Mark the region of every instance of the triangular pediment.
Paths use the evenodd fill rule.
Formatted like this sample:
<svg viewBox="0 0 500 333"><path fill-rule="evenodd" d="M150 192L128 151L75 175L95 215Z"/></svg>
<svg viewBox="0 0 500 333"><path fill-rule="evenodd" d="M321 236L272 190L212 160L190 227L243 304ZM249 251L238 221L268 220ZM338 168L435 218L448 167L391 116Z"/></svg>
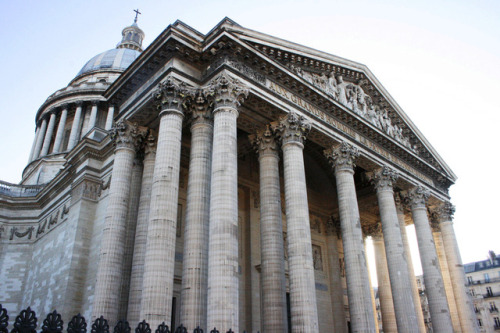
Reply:
<svg viewBox="0 0 500 333"><path fill-rule="evenodd" d="M455 175L381 84L365 65L245 28L228 18L224 18L211 31L204 35L179 20L168 27L143 53L111 88L108 92L112 94L114 90L126 95L139 85L141 81L145 82L172 57L182 58L198 68L204 77L208 77L221 66L228 66L247 76L253 75L250 79L261 85L271 81L302 98L319 109L329 113L344 124L382 146L386 147L407 163L424 172L438 183L440 188L446 190L456 179Z"/></svg>

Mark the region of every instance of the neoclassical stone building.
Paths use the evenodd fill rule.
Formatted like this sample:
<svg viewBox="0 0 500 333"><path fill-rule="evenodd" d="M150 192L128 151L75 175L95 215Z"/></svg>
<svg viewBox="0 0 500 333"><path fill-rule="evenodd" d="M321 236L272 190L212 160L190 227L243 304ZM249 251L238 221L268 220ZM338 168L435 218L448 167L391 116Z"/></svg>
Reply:
<svg viewBox="0 0 500 333"><path fill-rule="evenodd" d="M144 319L154 327L164 321L175 328L182 323L191 332L197 325L206 330L259 332L377 332L378 326L365 255L365 238L374 238L384 332L425 332L405 228L407 224L415 224L434 332L473 332L477 329L452 224L453 207L449 203L448 189L456 179L454 174L366 66L242 27L226 17L206 35L179 21L167 27L143 52L143 33L135 23L123 30L123 38L117 47L91 59L68 86L50 95L37 112L35 141L20 185L0 183L0 303L14 313L29 305L42 315L58 308L65 321L78 312L92 319L102 315L112 323L123 317L134 323ZM436 223L442 242L437 248L430 222Z"/></svg>

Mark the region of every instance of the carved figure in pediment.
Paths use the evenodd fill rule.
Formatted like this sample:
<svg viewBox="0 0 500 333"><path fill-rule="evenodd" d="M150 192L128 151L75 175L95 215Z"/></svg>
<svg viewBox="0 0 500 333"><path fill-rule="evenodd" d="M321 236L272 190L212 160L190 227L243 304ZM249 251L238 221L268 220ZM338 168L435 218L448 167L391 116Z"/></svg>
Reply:
<svg viewBox="0 0 500 333"><path fill-rule="evenodd" d="M347 101L346 83L344 83L342 76L338 76L337 79L337 98L339 102L345 106L347 106L347 105L348 99Z"/></svg>
<svg viewBox="0 0 500 333"><path fill-rule="evenodd" d="M329 75L328 77L327 86L326 92L334 98L337 99L337 81L335 77L333 70Z"/></svg>
<svg viewBox="0 0 500 333"><path fill-rule="evenodd" d="M376 110L374 105L372 103L369 108L367 113L368 119L373 125L379 128L381 128L381 125L379 120L379 116Z"/></svg>
<svg viewBox="0 0 500 333"><path fill-rule="evenodd" d="M324 71L321 76L317 76L318 82L320 89L326 92L328 89L328 78L325 74Z"/></svg>
<svg viewBox="0 0 500 333"><path fill-rule="evenodd" d="M363 117L366 117L367 115L368 108L368 104L371 104L371 97L365 93L361 86L357 86L357 100L360 113Z"/></svg>
<svg viewBox="0 0 500 333"><path fill-rule="evenodd" d="M393 128L391 120L386 109L385 109L381 112L380 117L380 122L382 126L382 128L389 136L394 137L394 128Z"/></svg>
<svg viewBox="0 0 500 333"><path fill-rule="evenodd" d="M347 107L359 114L358 110L357 97L357 90L355 85L351 84L347 84L345 88L346 88L347 103Z"/></svg>

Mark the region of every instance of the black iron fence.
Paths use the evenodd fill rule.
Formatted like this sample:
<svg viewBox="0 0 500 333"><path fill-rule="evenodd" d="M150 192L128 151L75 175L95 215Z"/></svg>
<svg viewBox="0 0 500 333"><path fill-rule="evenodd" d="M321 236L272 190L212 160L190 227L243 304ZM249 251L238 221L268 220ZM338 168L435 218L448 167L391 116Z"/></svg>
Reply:
<svg viewBox="0 0 500 333"><path fill-rule="evenodd" d="M0 333L37 333L38 319L35 312L29 307L21 312L16 316L12 327L9 332L9 318L7 310L0 305ZM94 321L91 326L90 333L131 333L132 329L127 321L119 320L111 332L107 319L102 316ZM59 313L55 310L48 314L42 323L40 333L64 333L64 323ZM66 328L66 333L87 333L87 321L81 314L77 314L71 319ZM173 331L163 321L154 332L157 333L188 333L187 329L182 324ZM152 333L151 326L145 321L141 321L135 329L134 333ZM193 333L204 333L203 329L198 327L193 330ZM221 333L218 329L214 328L208 333ZM225 333L235 333L231 328Z"/></svg>

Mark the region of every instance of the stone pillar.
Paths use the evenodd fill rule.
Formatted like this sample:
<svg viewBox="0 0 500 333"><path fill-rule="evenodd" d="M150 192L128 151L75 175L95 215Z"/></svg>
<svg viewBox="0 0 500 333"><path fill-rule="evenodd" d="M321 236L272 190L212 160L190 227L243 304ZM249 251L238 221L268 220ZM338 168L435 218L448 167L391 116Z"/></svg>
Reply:
<svg viewBox="0 0 500 333"><path fill-rule="evenodd" d="M242 99L248 95L248 89L237 80L222 72L209 83L207 93L214 95L215 102L213 114L214 118L214 128L212 162L209 225L208 293L207 318L207 330L215 327L221 331L231 330L239 332L239 290L238 286L239 274L238 249L238 227L237 152L237 118L239 114L237 109Z"/></svg>
<svg viewBox="0 0 500 333"><path fill-rule="evenodd" d="M141 135L137 127L122 121L114 129L113 136L116 141L116 148L107 209L102 236L101 246L95 286L92 320L102 315L111 323L118 321L121 282L123 275L123 259L125 252L125 243L127 223L127 215L129 203L129 197L133 163L136 153L136 148Z"/></svg>
<svg viewBox="0 0 500 333"><path fill-rule="evenodd" d="M319 328L318 323L314 268L312 252L312 246L310 230L309 213L303 151L305 138L311 128L310 122L300 115L292 112L273 125L274 130L281 139L283 155L286 210L288 253L291 317L292 332L318 332Z"/></svg>
<svg viewBox="0 0 500 333"><path fill-rule="evenodd" d="M114 107L113 105L109 105L107 114L105 126L105 130L109 130L112 128L114 116Z"/></svg>
<svg viewBox="0 0 500 333"><path fill-rule="evenodd" d="M477 332L479 331L472 301L466 287L466 279L457 241L455 235L452 221L455 208L449 202L445 202L440 208L439 215L441 233L453 290L461 325L463 332Z"/></svg>
<svg viewBox="0 0 500 333"><path fill-rule="evenodd" d="M182 280L180 321L190 332L198 326L206 330L207 308L208 249L210 204L210 190L211 170L213 127L210 105L200 90L195 95L188 99L187 103L192 118L191 127L191 138L190 157L188 181L186 217L184 233L183 267Z"/></svg>
<svg viewBox="0 0 500 333"><path fill-rule="evenodd" d="M393 294L391 290L391 285L387 263L384 240L381 234L372 236L372 239L374 248L376 264L376 269L378 284L378 288L379 298L382 316L382 322L383 332L387 333L391 332L398 333L398 327L396 321L395 305L393 302Z"/></svg>
<svg viewBox="0 0 500 333"><path fill-rule="evenodd" d="M347 333L347 325L345 317L344 302L341 273L340 269L338 247L338 240L340 233L340 221L332 217L327 221L326 228L326 238L328 254L328 260L330 280L330 289L334 330L335 333Z"/></svg>
<svg viewBox="0 0 500 333"><path fill-rule="evenodd" d="M51 111L50 114L50 118L49 122L43 143L42 149L40 155L40 157L46 156L48 154L50 146L52 140L52 136L55 125L56 114L55 111Z"/></svg>
<svg viewBox="0 0 500 333"><path fill-rule="evenodd" d="M79 140L80 136L80 130L82 111L82 102L78 102L77 105L74 116L72 126L68 143L68 151L74 148L77 144Z"/></svg>
<svg viewBox="0 0 500 333"><path fill-rule="evenodd" d="M375 325L375 329L374 333L379 333L380 331L378 317L376 310L376 306L374 290L373 285L371 278L371 271L367 254L367 250L366 233L364 233L364 245L365 261L367 264L367 271L369 279L368 282L370 293L372 309L373 317Z"/></svg>
<svg viewBox="0 0 500 333"><path fill-rule="evenodd" d="M373 180L377 193L378 204L381 218L382 229L390 281L398 330L402 332L418 332L418 321L411 288L407 288L410 284L410 277L408 273L408 264L405 256L404 249L394 196L393 185L399 175L389 167L385 166L374 173Z"/></svg>
<svg viewBox="0 0 500 333"><path fill-rule="evenodd" d="M368 283L369 279L365 257L361 224L357 200L354 179L354 161L359 155L358 149L347 143L343 142L342 144L325 152L334 168L336 180L342 236L346 274L347 287L349 303L351 322L353 332L374 332L376 329L374 318L374 314L371 304L370 288Z"/></svg>
<svg viewBox="0 0 500 333"><path fill-rule="evenodd" d="M166 81L160 83L153 93L154 99L159 111L160 122L156 157L151 194L151 198L144 269L143 293L140 318L147 321L152 327L156 327L163 322L170 323L171 317L175 255L175 247L177 222L179 181L182 129L184 115L182 109L184 84L171 77L167 77Z"/></svg>
<svg viewBox="0 0 500 333"><path fill-rule="evenodd" d="M262 328L263 332L287 332L286 293L283 238L283 229L281 211L281 198L279 168L279 153L277 143L268 125L265 130L259 132L251 138L259 155L260 195L260 213L261 265L261 307Z"/></svg>
<svg viewBox="0 0 500 333"><path fill-rule="evenodd" d="M146 139L144 147L144 154L142 180L141 191L137 216L137 222L135 234L134 248L132 262L127 315L128 322L135 323L141 321L140 315L140 311L143 286L144 264L146 253L146 245L148 225L149 213L151 198L151 192L156 153L156 136L150 132Z"/></svg>
<svg viewBox="0 0 500 333"><path fill-rule="evenodd" d="M41 149L42 149L42 145L44 140L47 127L47 119L44 117L40 126L38 133L37 140L34 151L33 156L33 160L37 159L40 155Z"/></svg>
<svg viewBox="0 0 500 333"><path fill-rule="evenodd" d="M66 123L67 115L68 111L68 107L69 106L65 105L62 107L62 111L60 117L56 135L53 148L53 153L59 153L61 148L62 143L64 134L64 130Z"/></svg>
<svg viewBox="0 0 500 333"><path fill-rule="evenodd" d="M423 273L425 287L429 305L433 329L436 332L452 332L453 330L442 277L431 229L428 219L426 205L429 195L429 191L419 185L411 190L408 197L416 232Z"/></svg>
<svg viewBox="0 0 500 333"><path fill-rule="evenodd" d="M130 293L131 273L133 257L134 244L138 214L138 209L140 198L142 181L143 167L143 153L139 151L133 163L130 187L128 208L126 224L125 247L124 255L122 259L123 263L123 273L120 296L120 304L119 319L127 318L129 293Z"/></svg>
<svg viewBox="0 0 500 333"><path fill-rule="evenodd" d="M84 134L86 134L92 130L96 125L98 110L98 105L99 101L92 101L92 104L90 117L86 132L88 132Z"/></svg>
<svg viewBox="0 0 500 333"><path fill-rule="evenodd" d="M435 245L444 286L451 319L453 326L454 333L462 333L461 327L456 304L449 271L445 252L443 247L443 243L439 226L438 222L434 221L435 214L431 214L431 226L433 234L433 238Z"/></svg>
<svg viewBox="0 0 500 333"><path fill-rule="evenodd" d="M38 139L39 141L40 131L40 126L36 126L35 136L34 139L30 153L28 163L30 163L34 158L35 149L37 145Z"/></svg>
<svg viewBox="0 0 500 333"><path fill-rule="evenodd" d="M405 255L407 259L408 269L408 275L410 279L410 284L412 292L414 305L417 314L419 331L421 333L426 333L426 331L420 298L416 280L412 258L408 238L406 231L405 214L403 204L401 198L401 194L397 193L395 197L396 206L403 244Z"/></svg>

